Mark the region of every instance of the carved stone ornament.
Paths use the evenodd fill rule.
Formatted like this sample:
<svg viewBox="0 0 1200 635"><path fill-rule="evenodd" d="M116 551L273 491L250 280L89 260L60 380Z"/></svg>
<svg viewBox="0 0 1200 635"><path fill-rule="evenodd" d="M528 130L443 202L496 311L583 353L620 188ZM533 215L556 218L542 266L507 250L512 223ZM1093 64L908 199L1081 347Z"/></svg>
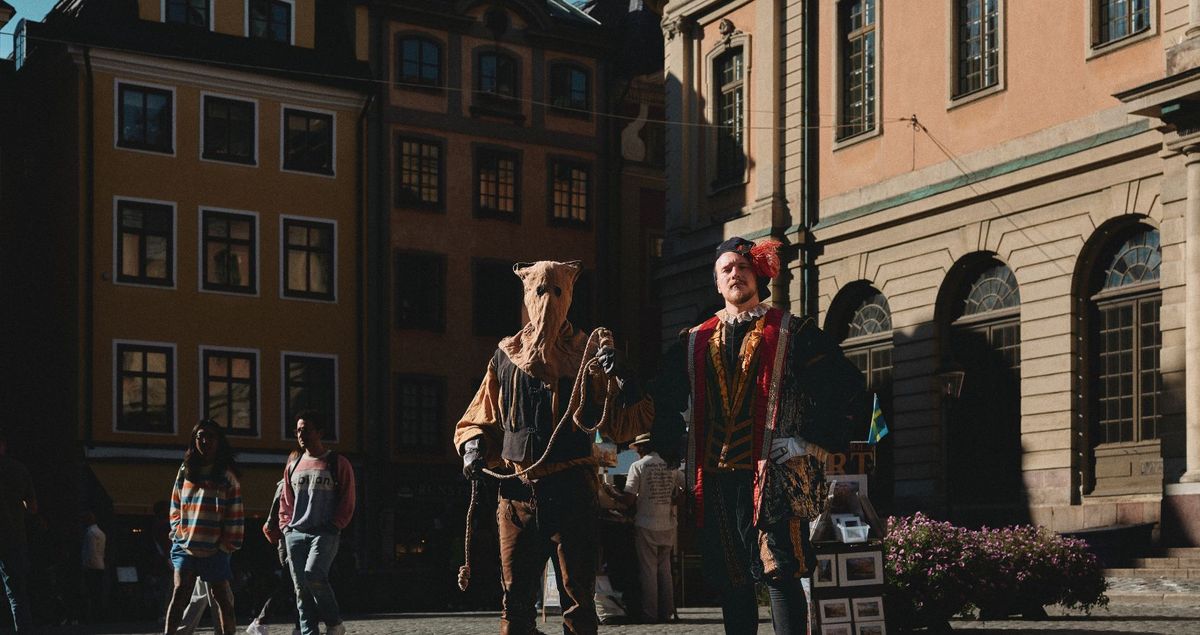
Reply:
<svg viewBox="0 0 1200 635"><path fill-rule="evenodd" d="M693 32L694 23L693 19L687 16L677 16L672 18L666 19L661 24L666 40L671 41L677 36L681 36L691 37Z"/></svg>
<svg viewBox="0 0 1200 635"><path fill-rule="evenodd" d="M729 19L725 18L718 23L718 31L722 39L723 44L728 45L733 37L741 33Z"/></svg>

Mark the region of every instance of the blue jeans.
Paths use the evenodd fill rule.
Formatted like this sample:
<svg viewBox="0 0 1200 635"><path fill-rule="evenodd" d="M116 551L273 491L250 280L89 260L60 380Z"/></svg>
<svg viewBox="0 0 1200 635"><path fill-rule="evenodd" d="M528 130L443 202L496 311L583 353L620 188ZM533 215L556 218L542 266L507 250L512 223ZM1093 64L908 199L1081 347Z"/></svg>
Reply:
<svg viewBox="0 0 1200 635"><path fill-rule="evenodd" d="M8 554L0 554L0 581L5 588L15 627L16 633L32 632L32 618L28 594L28 582L29 564L28 557L23 546L13 546Z"/></svg>
<svg viewBox="0 0 1200 635"><path fill-rule="evenodd" d="M285 533L288 556L296 591L298 609L302 635L319 635L319 624L322 620L329 628L341 623L340 610L332 588L328 580L328 573L339 548L340 534L335 530L330 533L310 534L294 530Z"/></svg>

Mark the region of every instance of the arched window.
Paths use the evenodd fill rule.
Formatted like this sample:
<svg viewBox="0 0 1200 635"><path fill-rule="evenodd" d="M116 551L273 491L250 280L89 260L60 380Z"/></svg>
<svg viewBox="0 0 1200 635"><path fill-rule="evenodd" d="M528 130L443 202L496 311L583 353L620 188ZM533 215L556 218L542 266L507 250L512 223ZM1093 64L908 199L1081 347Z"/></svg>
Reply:
<svg viewBox="0 0 1200 635"><path fill-rule="evenodd" d="M881 293L870 289L864 293L849 317L843 344L847 358L863 372L868 384L869 390L882 395L891 393L893 346L891 336L892 327L890 310L886 297Z"/></svg>
<svg viewBox="0 0 1200 635"><path fill-rule="evenodd" d="M886 296L862 281L847 287L834 302L826 326L834 337L840 339L845 355L863 374L869 392L878 396L880 408L891 432L895 432L892 403L893 387L893 338L891 312ZM870 480L873 503L885 514L891 509L894 478L893 436L889 435L874 447L875 464ZM866 430L854 430L852 438L857 441L866 440Z"/></svg>
<svg viewBox="0 0 1200 635"><path fill-rule="evenodd" d="M1107 258L1101 260L1100 288L1093 296L1092 361L1094 372L1093 406L1096 436L1093 440L1096 445L1153 441L1161 436L1159 394L1162 387L1159 362L1161 335L1159 320L1161 297L1159 286L1161 252L1157 230L1140 226L1134 233L1116 241Z"/></svg>
<svg viewBox="0 0 1200 635"><path fill-rule="evenodd" d="M968 524L1010 522L1021 501L1022 481L1021 471L1020 374L1021 357L1019 285L1011 268L994 258L970 260L948 279L947 334L943 342L941 380L949 386L943 412L947 454L946 492L954 521Z"/></svg>

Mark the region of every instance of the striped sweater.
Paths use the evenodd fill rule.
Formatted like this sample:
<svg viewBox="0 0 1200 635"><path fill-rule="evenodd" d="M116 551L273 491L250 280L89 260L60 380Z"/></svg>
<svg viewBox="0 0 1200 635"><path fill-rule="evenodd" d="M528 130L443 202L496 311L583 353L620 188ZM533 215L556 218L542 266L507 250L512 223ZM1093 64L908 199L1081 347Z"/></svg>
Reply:
<svg viewBox="0 0 1200 635"><path fill-rule="evenodd" d="M203 557L214 555L219 550L230 554L241 547L244 534L244 515L239 482L232 472L227 471L223 480L208 480L194 482L185 478L185 471L181 467L173 488L170 512L171 539L192 556Z"/></svg>

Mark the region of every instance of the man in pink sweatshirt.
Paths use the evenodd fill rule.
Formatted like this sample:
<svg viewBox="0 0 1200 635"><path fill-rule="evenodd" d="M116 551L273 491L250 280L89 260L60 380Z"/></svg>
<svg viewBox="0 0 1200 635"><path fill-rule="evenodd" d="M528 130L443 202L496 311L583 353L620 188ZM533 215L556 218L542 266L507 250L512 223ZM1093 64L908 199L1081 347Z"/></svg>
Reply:
<svg viewBox="0 0 1200 635"><path fill-rule="evenodd" d="M355 506L355 484L353 468L346 458L327 449L321 438L326 426L324 417L314 410L297 414L295 432L301 454L299 458L286 466L279 511L279 526L284 535L295 587L302 635L319 635L319 622L327 624L327 635L343 635L345 631L336 598L328 580L328 572L339 548L340 532L351 521Z"/></svg>

